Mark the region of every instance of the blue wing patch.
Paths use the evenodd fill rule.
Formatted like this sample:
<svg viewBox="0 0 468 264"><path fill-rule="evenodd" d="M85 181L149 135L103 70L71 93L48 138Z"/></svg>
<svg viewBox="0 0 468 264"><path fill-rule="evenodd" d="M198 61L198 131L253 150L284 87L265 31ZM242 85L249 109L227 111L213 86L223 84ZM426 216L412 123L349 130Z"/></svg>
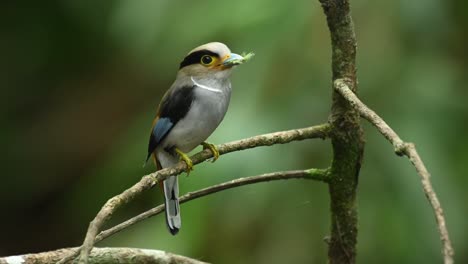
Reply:
<svg viewBox="0 0 468 264"><path fill-rule="evenodd" d="M164 117L166 118L161 118L159 119L154 127L152 132L155 137L156 143L158 145L167 134L173 126L173 124L170 119L171 118Z"/></svg>
<svg viewBox="0 0 468 264"><path fill-rule="evenodd" d="M166 118L160 118L155 125L152 131L151 130L150 141L148 147L148 153L147 157L147 161L151 155L156 148L157 146L165 137L172 128L174 126L170 119L171 118L164 117Z"/></svg>

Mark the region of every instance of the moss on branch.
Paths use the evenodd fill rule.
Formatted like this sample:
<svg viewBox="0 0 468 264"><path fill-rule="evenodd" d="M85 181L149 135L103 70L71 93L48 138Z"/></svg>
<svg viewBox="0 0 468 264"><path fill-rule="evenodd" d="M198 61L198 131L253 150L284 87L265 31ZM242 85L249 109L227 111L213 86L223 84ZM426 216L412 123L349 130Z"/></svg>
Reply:
<svg viewBox="0 0 468 264"><path fill-rule="evenodd" d="M358 225L356 197L356 191L364 146L363 135L358 114L341 95L336 92L333 88L331 113L329 118L332 125L331 139L333 148L333 159L331 167L329 187L331 218L331 233L329 241L329 263L355 263ZM349 0L320 0L326 17L331 36L332 52L332 65L333 81L337 79L346 79L353 91L357 92L357 83L355 57L356 53L356 41L353 22L351 18Z"/></svg>

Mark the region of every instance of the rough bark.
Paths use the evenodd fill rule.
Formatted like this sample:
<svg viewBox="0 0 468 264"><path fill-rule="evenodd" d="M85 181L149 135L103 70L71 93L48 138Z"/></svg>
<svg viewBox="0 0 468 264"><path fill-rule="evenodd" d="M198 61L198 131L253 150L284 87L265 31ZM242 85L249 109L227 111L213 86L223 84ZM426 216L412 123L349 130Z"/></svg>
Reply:
<svg viewBox="0 0 468 264"><path fill-rule="evenodd" d="M136 264L201 264L206 263L194 259L158 250L127 248L93 248L93 249L89 257L89 263L102 264L113 264L117 263ZM40 253L0 258L0 264L48 264L55 263L59 261L76 250L78 248L65 248L58 250ZM74 263L77 261L68 261L64 263Z"/></svg>
<svg viewBox="0 0 468 264"><path fill-rule="evenodd" d="M363 133L361 128L359 115L342 96L333 89L332 96L332 104L330 118L332 129L330 136L333 149L333 159L331 167L331 178L329 184L331 219L331 233L328 240L329 246L328 253L329 263L355 263L358 226L356 197L358 181L364 146ZM337 79L344 79L353 92L357 93L357 81L355 60L357 44L348 0L320 0L327 19L327 23L331 34L332 60L332 75L333 81Z"/></svg>

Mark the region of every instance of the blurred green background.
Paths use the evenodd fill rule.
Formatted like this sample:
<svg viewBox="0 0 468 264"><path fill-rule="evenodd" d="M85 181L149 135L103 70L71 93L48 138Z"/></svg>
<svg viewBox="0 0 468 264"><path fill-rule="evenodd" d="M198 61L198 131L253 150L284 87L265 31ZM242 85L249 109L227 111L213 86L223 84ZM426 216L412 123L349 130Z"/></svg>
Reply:
<svg viewBox="0 0 468 264"><path fill-rule="evenodd" d="M35 252L79 245L91 219L108 198L122 191L153 170L153 166L141 167L146 154L149 131L159 100L174 79L180 61L191 48L210 41L223 41L235 52L254 51L257 55L252 61L238 68L232 77L233 95L228 115L209 141L220 143L269 132L308 126L326 121L330 106L330 42L324 16L318 1L258 0L219 1L213 0L187 1L175 0L127 1L5 1L0 4L0 119L1 171L0 210L0 255ZM444 207L458 263L468 263L468 216L467 168L468 154L467 53L468 4L463 0L356 1L352 5L358 41L358 68L361 98L385 118L404 139L415 142L432 175L434 185ZM123 246L160 249L216 263L325 263L327 249L323 240L329 229L328 195L326 185L310 181L291 180L249 186L223 192L182 205L183 228L177 237L170 236L161 214L103 241L99 246ZM408 160L394 155L392 148L370 125L364 124L367 143L359 190L359 230L358 263L441 263L440 244L433 215L421 189L419 179ZM224 155L218 162L198 165L190 177L181 176L181 193L240 177L281 170L328 166L332 157L329 141L311 140ZM117 223L161 203L162 194L155 188L118 212L111 223Z"/></svg>

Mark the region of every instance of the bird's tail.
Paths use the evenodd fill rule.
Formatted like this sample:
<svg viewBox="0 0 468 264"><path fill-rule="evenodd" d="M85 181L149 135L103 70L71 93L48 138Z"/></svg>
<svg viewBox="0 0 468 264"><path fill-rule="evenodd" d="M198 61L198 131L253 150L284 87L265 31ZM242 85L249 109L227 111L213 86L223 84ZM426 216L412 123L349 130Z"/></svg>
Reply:
<svg viewBox="0 0 468 264"><path fill-rule="evenodd" d="M178 176L172 176L167 178L167 179L163 181L163 188L165 203L165 211L167 227L172 235L176 235L181 227L181 219L179 207L179 200L178 195L179 197ZM161 163L157 159L155 153L153 156L158 170L162 169ZM175 163L179 161L176 158Z"/></svg>
<svg viewBox="0 0 468 264"><path fill-rule="evenodd" d="M163 181L164 189L165 203L166 211L165 209L166 215L166 222L169 229L172 235L176 235L181 227L181 220L179 206L179 201L178 197L179 193L178 184L178 176L172 176Z"/></svg>

